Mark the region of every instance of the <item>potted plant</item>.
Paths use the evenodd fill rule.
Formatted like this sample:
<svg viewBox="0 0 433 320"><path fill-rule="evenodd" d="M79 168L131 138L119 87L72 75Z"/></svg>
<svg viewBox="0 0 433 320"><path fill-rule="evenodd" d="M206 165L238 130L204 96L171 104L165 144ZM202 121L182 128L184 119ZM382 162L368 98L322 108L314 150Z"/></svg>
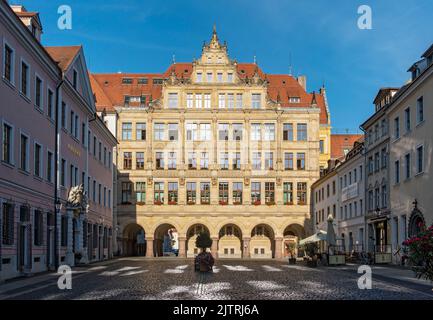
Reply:
<svg viewBox="0 0 433 320"><path fill-rule="evenodd" d="M289 242L288 246L289 256L289 264L292 265L296 264L297 259L296 258L296 243L292 242Z"/></svg>
<svg viewBox="0 0 433 320"><path fill-rule="evenodd" d="M155 200L154 203L154 205L162 205L162 201L160 200Z"/></svg>
<svg viewBox="0 0 433 320"><path fill-rule="evenodd" d="M253 205L257 206L260 205L261 205L261 201L259 200L255 200L253 203Z"/></svg>
<svg viewBox="0 0 433 320"><path fill-rule="evenodd" d="M306 244L306 252L309 257L309 260L307 260L307 266L312 267L317 267L317 254L318 248L316 243L310 243Z"/></svg>
<svg viewBox="0 0 433 320"><path fill-rule="evenodd" d="M214 263L214 259L211 253L206 251L206 249L211 247L213 242L208 232L202 232L197 235L196 242L196 247L201 249L201 252L196 256L195 261L195 271L207 272L212 271Z"/></svg>
<svg viewBox="0 0 433 320"><path fill-rule="evenodd" d="M433 248L433 225L427 229L422 231L415 236L404 241L403 245L407 246L408 250L407 258L409 262L412 266L412 269L415 273L417 278L420 279L422 278L433 282L433 254L432 256Z"/></svg>
<svg viewBox="0 0 433 320"><path fill-rule="evenodd" d="M229 203L227 201L221 200L219 202L220 205L226 205Z"/></svg>

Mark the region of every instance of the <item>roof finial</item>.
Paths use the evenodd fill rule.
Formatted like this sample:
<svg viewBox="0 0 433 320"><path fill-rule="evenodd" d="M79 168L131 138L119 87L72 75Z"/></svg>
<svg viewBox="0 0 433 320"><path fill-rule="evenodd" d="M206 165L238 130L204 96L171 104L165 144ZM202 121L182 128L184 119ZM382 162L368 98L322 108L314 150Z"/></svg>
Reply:
<svg viewBox="0 0 433 320"><path fill-rule="evenodd" d="M216 31L216 25L214 22L213 27L213 33L215 36L217 32Z"/></svg>
<svg viewBox="0 0 433 320"><path fill-rule="evenodd" d="M292 76L292 56L290 51L289 56L289 75Z"/></svg>
<svg viewBox="0 0 433 320"><path fill-rule="evenodd" d="M176 64L175 55L174 53L172 56L172 63L175 64Z"/></svg>
<svg viewBox="0 0 433 320"><path fill-rule="evenodd" d="M213 28L212 37L210 43L210 47L213 48L219 48L220 46L219 41L216 30L216 26L214 23Z"/></svg>
<svg viewBox="0 0 433 320"><path fill-rule="evenodd" d="M257 64L256 57L256 55L254 55L253 60L254 62L252 63Z"/></svg>

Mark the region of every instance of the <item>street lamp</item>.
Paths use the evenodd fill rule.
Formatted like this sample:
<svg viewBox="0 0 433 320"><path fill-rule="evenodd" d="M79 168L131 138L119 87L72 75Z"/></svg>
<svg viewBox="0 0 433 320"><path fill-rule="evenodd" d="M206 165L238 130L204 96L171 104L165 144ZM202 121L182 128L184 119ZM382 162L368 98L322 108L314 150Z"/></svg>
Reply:
<svg viewBox="0 0 433 320"><path fill-rule="evenodd" d="M55 268L57 271L58 265L59 267L58 254L58 235L57 222L58 224L57 217L59 212L60 212L62 204L61 203L59 199L58 198L55 202L55 207L56 211L54 219L54 238L55 236L54 243L54 254L55 252L54 260Z"/></svg>

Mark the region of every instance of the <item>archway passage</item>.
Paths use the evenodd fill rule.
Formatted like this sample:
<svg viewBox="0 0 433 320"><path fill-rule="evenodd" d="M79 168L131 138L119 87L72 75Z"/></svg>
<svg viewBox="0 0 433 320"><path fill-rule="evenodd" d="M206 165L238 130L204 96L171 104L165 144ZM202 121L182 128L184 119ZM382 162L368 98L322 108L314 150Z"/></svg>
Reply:
<svg viewBox="0 0 433 320"><path fill-rule="evenodd" d="M187 258L194 258L200 251L200 249L195 246L195 242L198 234L202 232L206 232L206 233L210 234L209 230L205 225L201 224L194 224L188 229L187 234L186 251L187 249ZM210 248L207 250L210 251Z"/></svg>
<svg viewBox="0 0 433 320"><path fill-rule="evenodd" d="M283 235L283 258L290 257L296 257L299 255L298 248L299 241L305 238L305 231L304 227L298 224L292 224L287 226L284 230Z"/></svg>
<svg viewBox="0 0 433 320"><path fill-rule="evenodd" d="M249 246L249 252L251 258L262 258L269 259L275 257L275 239L274 230L269 225L265 224L259 224L253 228L251 234L251 238Z"/></svg>
<svg viewBox="0 0 433 320"><path fill-rule="evenodd" d="M169 224L163 224L156 228L154 236L154 255L158 257L167 256L177 256L179 252L179 246L178 233L176 229L173 225Z"/></svg>
<svg viewBox="0 0 433 320"><path fill-rule="evenodd" d="M227 224L221 228L219 233L218 254L218 258L242 258L242 234L241 230L237 225L231 224Z"/></svg>
<svg viewBox="0 0 433 320"><path fill-rule="evenodd" d="M130 256L146 256L146 249L145 230L139 225L135 223L131 223L124 228L123 237L123 255Z"/></svg>

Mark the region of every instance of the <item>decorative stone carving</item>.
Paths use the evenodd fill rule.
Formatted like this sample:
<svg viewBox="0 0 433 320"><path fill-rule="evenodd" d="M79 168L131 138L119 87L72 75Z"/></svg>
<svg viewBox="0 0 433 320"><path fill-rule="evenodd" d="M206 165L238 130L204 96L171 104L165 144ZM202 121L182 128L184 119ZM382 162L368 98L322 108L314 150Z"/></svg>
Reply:
<svg viewBox="0 0 433 320"><path fill-rule="evenodd" d="M87 194L84 190L84 188L83 184L80 184L80 185L72 187L69 191L68 198L66 205L67 207L75 209L81 209L87 212L89 207L88 202Z"/></svg>

